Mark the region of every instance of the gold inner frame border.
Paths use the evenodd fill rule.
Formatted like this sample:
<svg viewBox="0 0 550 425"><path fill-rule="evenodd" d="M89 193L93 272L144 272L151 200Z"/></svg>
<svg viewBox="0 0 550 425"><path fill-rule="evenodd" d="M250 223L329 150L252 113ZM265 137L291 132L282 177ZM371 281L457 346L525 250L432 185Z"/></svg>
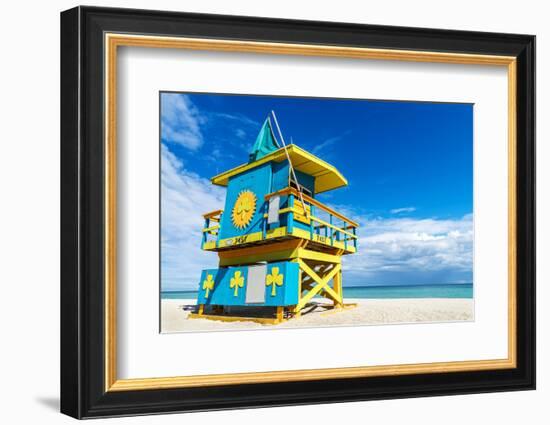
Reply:
<svg viewBox="0 0 550 425"><path fill-rule="evenodd" d="M508 369L515 368L517 364L516 341L516 289L517 251L516 204L517 200L516 177L517 134L516 123L516 89L517 85L516 58L512 56L505 56L419 51L265 42L173 37L106 33L104 37L105 55L105 117L104 141L105 153L105 272L104 277L105 301L105 368L104 373L105 391L127 391L260 383L404 375L427 373L440 373ZM399 61L502 66L507 67L508 77L508 357L503 359L350 367L242 373L125 379L117 379L116 268L117 263L116 226L116 152L117 51L120 46L218 51L289 55L316 56Z"/></svg>

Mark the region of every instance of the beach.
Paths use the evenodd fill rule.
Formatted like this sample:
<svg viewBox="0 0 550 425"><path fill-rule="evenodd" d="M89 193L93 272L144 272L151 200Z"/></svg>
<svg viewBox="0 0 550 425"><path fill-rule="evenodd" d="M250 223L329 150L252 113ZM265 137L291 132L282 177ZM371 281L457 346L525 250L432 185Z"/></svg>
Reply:
<svg viewBox="0 0 550 425"><path fill-rule="evenodd" d="M301 317L291 319L275 325L265 325L250 321L228 322L204 319L188 319L189 314L195 310L195 299L161 299L161 328L163 333L201 331L296 328L312 327L368 325L375 325L403 323L470 321L474 319L474 306L472 298L418 298L396 299L345 299L346 304L356 304L356 307L334 310L323 300L316 301L306 308Z"/></svg>

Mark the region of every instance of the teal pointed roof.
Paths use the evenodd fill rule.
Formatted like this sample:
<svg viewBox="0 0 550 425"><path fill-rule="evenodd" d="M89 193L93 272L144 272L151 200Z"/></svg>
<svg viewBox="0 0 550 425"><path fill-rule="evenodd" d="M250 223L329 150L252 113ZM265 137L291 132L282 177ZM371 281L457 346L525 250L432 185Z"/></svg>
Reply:
<svg viewBox="0 0 550 425"><path fill-rule="evenodd" d="M277 150L279 146L275 138L271 124L270 118L268 117L262 126L254 144L250 152L249 162L256 161Z"/></svg>

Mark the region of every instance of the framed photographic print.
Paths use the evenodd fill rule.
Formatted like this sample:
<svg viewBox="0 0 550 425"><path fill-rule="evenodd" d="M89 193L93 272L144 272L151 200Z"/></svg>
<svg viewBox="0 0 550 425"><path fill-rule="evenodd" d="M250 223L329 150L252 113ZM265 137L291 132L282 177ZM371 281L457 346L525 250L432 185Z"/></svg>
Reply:
<svg viewBox="0 0 550 425"><path fill-rule="evenodd" d="M534 36L104 8L80 7L61 13L61 159L62 165L61 412L79 418L530 389L535 386Z"/></svg>

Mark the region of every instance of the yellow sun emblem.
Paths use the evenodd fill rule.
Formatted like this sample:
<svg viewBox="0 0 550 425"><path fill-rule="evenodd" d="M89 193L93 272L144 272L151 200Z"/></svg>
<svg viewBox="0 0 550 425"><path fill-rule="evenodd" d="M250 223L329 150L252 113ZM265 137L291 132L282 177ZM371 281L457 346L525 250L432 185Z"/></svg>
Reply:
<svg viewBox="0 0 550 425"><path fill-rule="evenodd" d="M256 207L256 197L254 193L248 190L240 192L240 193L234 205L232 212L232 222L234 226L240 229L246 228L250 223L254 215Z"/></svg>

